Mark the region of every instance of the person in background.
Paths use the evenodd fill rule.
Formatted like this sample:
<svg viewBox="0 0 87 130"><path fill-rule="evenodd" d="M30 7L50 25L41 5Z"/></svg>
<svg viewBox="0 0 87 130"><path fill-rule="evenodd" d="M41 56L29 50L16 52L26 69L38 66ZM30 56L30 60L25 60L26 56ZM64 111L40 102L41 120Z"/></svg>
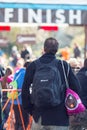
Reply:
<svg viewBox="0 0 87 130"><path fill-rule="evenodd" d="M21 58L22 58L26 61L28 59L30 59L30 53L28 49L28 47L25 43L23 46L23 49L21 51Z"/></svg>
<svg viewBox="0 0 87 130"><path fill-rule="evenodd" d="M77 59L75 58L70 58L68 61L68 62L70 65L75 75L79 70L81 68Z"/></svg>
<svg viewBox="0 0 87 130"><path fill-rule="evenodd" d="M76 44L75 42L73 51L74 55L74 59L75 58L81 57L81 51L77 43Z"/></svg>
<svg viewBox="0 0 87 130"><path fill-rule="evenodd" d="M0 56L4 57L2 56L5 54L3 50L2 49L1 47L0 50Z"/></svg>
<svg viewBox="0 0 87 130"><path fill-rule="evenodd" d="M30 64L32 61L27 60L24 64L24 67L27 68Z"/></svg>
<svg viewBox="0 0 87 130"><path fill-rule="evenodd" d="M7 89L8 85L12 80L12 78L8 76L11 76L13 72L13 69L9 66L7 66L6 71L4 76L0 78L0 82L2 89ZM7 106L3 112L3 115L2 124L4 128L4 125L6 122L8 118L10 109L10 103L8 103ZM7 91L3 91L2 94L2 106L3 108L6 103L8 99L7 96Z"/></svg>
<svg viewBox="0 0 87 130"><path fill-rule="evenodd" d="M81 87L81 95L80 95L82 102L86 108L87 109L87 57L84 61L84 66L81 68L79 70L76 74L76 76L78 79L80 83ZM85 112L78 114L72 117L71 121L70 122L70 130L86 130L87 128L87 110Z"/></svg>
<svg viewBox="0 0 87 130"><path fill-rule="evenodd" d="M29 63L30 65L30 62L28 62L26 64L26 61L22 67L23 62L22 64L21 62L21 66L15 71L13 81L15 81L16 79L17 83L17 89L21 89L22 87L23 82L25 74L26 69ZM14 99L14 103L13 108L15 116L15 130L24 130L23 125L21 120L20 111L18 105L17 99ZM24 123L25 128L26 130L29 122L29 116L25 110L23 109L21 96L21 92L18 92L18 98L21 110ZM19 61L22 62L22 60Z"/></svg>
<svg viewBox="0 0 87 130"><path fill-rule="evenodd" d="M67 112L65 106L65 97L64 95L63 100L61 97L62 103L57 106L53 107L43 108L45 107L38 107L34 104L32 102L30 94L31 96L32 92L28 90L31 88L31 84L33 84L33 80L36 72L37 70L37 66L39 66L38 63L36 67L36 60L34 60L28 67L26 70L25 76L22 88L22 101L23 107L27 112L33 116L33 121L32 125L31 130L69 130L69 115L68 117ZM55 38L51 37L49 38L47 38L44 43L44 51L43 55L39 58L39 62L40 60L41 64L45 64L45 65L50 63L55 60L57 61L56 67L58 68L59 72L60 72L62 85L63 85L65 84L65 80L62 66L61 61L62 60L56 59L56 54L58 50L59 43L58 42ZM80 87L77 79L72 70L70 66L69 66L70 68L68 78L69 85L71 89L72 89L78 93L79 93ZM68 67L68 63L65 61L63 61L65 67L65 71L67 74ZM65 91L66 87L64 87L64 91L63 92L65 96Z"/></svg>
<svg viewBox="0 0 87 130"><path fill-rule="evenodd" d="M14 73L19 70L19 69L23 67L24 63L24 59L23 58L19 58L14 69Z"/></svg>
<svg viewBox="0 0 87 130"><path fill-rule="evenodd" d="M7 89L7 87L8 83L9 83L13 80L9 77L12 76L13 72L13 71L12 67L8 66L7 65L5 75L0 78L0 82L1 82L2 89Z"/></svg>
<svg viewBox="0 0 87 130"><path fill-rule="evenodd" d="M61 51L61 53L62 59L68 61L70 57L70 51L68 46L64 47Z"/></svg>
<svg viewBox="0 0 87 130"><path fill-rule="evenodd" d="M20 56L17 46L13 46L11 51L11 55L9 61L10 59L10 66L12 66L14 68L16 66L19 56Z"/></svg>
<svg viewBox="0 0 87 130"><path fill-rule="evenodd" d="M2 106L1 102L2 98L2 87L0 83L0 130L2 129ZM0 66L0 78L4 76L5 74L5 69L1 64Z"/></svg>
<svg viewBox="0 0 87 130"><path fill-rule="evenodd" d="M0 78L4 76L5 74L5 70L6 72L5 66L4 68L1 64L0 67Z"/></svg>
<svg viewBox="0 0 87 130"><path fill-rule="evenodd" d="M81 97L82 101L86 108L87 108L87 57L84 61L84 65L79 71L76 76L78 77L76 78L78 78L82 88L81 91Z"/></svg>

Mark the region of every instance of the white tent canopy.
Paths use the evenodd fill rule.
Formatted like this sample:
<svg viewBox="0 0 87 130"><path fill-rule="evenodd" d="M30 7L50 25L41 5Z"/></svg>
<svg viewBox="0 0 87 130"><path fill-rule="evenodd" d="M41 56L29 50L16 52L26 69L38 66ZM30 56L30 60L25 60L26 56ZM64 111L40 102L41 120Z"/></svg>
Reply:
<svg viewBox="0 0 87 130"><path fill-rule="evenodd" d="M71 10L69 9L76 10L87 10L87 0L75 0L71 1L67 0L18 0L20 1L16 0L0 0L0 8L16 8L31 9L58 9Z"/></svg>
<svg viewBox="0 0 87 130"><path fill-rule="evenodd" d="M87 0L71 0L73 1L65 0L18 0L20 1L16 0L0 0L0 2L4 2L7 3L5 2L11 3L15 3L13 2L18 3L26 3L39 4L68 4L73 5L71 4L78 5L83 5L81 4L86 5L87 4Z"/></svg>

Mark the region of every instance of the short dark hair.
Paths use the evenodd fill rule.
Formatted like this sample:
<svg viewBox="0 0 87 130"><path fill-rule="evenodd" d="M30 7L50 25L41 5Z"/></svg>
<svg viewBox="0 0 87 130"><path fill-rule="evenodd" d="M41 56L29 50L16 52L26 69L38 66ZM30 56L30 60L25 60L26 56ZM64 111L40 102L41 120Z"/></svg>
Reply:
<svg viewBox="0 0 87 130"><path fill-rule="evenodd" d="M56 53L58 49L59 44L57 40L55 38L49 37L51 38L47 38L44 43L44 51L47 53L51 53L56 54Z"/></svg>

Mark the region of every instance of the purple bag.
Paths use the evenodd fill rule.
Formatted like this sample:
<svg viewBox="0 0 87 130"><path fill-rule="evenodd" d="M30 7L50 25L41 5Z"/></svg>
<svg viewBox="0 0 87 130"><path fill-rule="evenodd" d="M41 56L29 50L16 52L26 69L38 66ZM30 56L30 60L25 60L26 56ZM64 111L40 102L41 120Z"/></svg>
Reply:
<svg viewBox="0 0 87 130"><path fill-rule="evenodd" d="M65 104L68 115L71 115L83 112L86 110L85 106L83 105L81 100L77 93L69 88L68 89L67 87L66 92Z"/></svg>
<svg viewBox="0 0 87 130"><path fill-rule="evenodd" d="M65 69L63 64L63 61L62 61L63 72L64 72L65 82L66 82L66 98L65 98L65 107L66 107L67 113L68 115L78 114L78 113L84 112L86 109L81 100L78 94L74 91L69 88L69 84L68 84L67 78L65 73ZM68 68L69 68L69 67ZM68 69L69 70L69 69Z"/></svg>

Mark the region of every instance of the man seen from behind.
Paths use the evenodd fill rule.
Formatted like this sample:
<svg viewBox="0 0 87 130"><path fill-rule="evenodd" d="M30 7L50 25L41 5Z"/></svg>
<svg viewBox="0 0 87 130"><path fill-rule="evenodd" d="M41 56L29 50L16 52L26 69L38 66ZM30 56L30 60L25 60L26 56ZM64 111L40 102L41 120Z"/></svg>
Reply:
<svg viewBox="0 0 87 130"><path fill-rule="evenodd" d="M56 58L56 54L58 50L59 45L58 41L54 38L50 37L51 38L47 38L44 43L44 54L39 58L32 62L28 67L26 71L24 80L22 88L22 100L23 106L26 111L33 116L33 121L32 125L31 130L69 130L69 117L67 114L65 106L65 92L66 88L65 84L65 80L62 67L61 60L60 60ZM67 78L69 83L69 87L79 94L79 91L80 89L78 81L69 65L66 61L63 61L64 67L65 67L65 71L67 75ZM69 73L68 70L68 66L69 68Z"/></svg>

